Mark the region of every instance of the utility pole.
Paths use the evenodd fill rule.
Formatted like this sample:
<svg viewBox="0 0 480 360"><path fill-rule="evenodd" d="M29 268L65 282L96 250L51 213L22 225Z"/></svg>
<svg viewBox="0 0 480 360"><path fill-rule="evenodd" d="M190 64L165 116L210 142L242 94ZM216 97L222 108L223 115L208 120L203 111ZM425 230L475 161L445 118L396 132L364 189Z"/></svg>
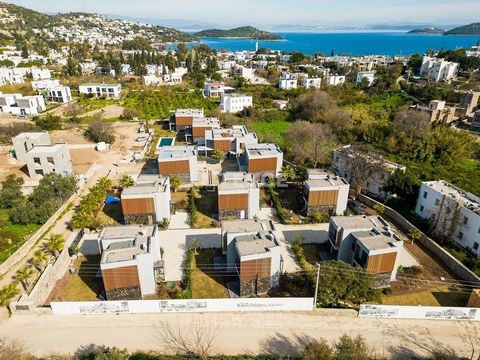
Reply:
<svg viewBox="0 0 480 360"><path fill-rule="evenodd" d="M316 281L314 297L313 309L317 308L316 307L317 302L318 288L319 284L320 268L320 264L318 263L316 263Z"/></svg>

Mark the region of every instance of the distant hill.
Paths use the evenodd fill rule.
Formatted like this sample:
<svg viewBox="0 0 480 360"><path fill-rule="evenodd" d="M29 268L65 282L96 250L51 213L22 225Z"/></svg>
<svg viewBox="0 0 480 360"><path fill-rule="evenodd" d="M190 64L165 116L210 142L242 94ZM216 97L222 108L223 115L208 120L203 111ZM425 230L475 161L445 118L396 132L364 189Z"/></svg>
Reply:
<svg viewBox="0 0 480 360"><path fill-rule="evenodd" d="M438 28L434 27L428 27L426 28L420 28L414 29L408 32L408 34L441 34L445 33L445 30L443 29Z"/></svg>
<svg viewBox="0 0 480 360"><path fill-rule="evenodd" d="M480 23L473 23L471 24L458 27L457 27L444 33L444 35L469 36L475 36L480 35Z"/></svg>
<svg viewBox="0 0 480 360"><path fill-rule="evenodd" d="M241 27L227 30L215 29L210 29L201 31L194 34L194 36L201 38L247 38L261 40L279 40L283 39L283 38L274 33L269 32L260 30L256 28L250 26Z"/></svg>
<svg viewBox="0 0 480 360"><path fill-rule="evenodd" d="M75 13L48 15L23 7L8 3L0 2L0 46L5 45L23 43L28 44L28 48L49 47L54 43L60 46L69 41L61 35L61 30L54 31L63 27L69 29L74 28L80 31L94 29L102 34L113 35L127 30L146 38L152 43L179 42L187 42L199 40L188 33L171 28L159 26L150 26L136 22L131 22L127 24L118 24L118 21L94 14L84 13Z"/></svg>

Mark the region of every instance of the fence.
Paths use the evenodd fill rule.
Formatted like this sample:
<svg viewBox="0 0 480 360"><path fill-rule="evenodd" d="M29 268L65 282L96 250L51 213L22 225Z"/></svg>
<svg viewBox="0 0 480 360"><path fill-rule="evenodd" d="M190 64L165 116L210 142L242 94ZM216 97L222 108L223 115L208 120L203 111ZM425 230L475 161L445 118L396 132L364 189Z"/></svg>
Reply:
<svg viewBox="0 0 480 360"><path fill-rule="evenodd" d="M421 244L437 257L449 270L463 280L469 282L473 285L480 286L480 278L459 261L452 255L433 240L424 234L422 232L422 237L416 241ZM404 233L408 233L412 230L415 229L419 231L416 227L394 210L386 206L385 205L385 210L382 216L389 220ZM360 193L358 197L363 203L370 207L380 203Z"/></svg>
<svg viewBox="0 0 480 360"><path fill-rule="evenodd" d="M67 207L73 200L77 196L74 193L48 220L40 229L36 232L14 253L4 262L0 266L0 275L4 274L14 265L19 261L26 256L33 246L40 240L42 235L55 223L60 215Z"/></svg>
<svg viewBox="0 0 480 360"><path fill-rule="evenodd" d="M29 294L25 294L16 302L12 302L9 307L13 313L17 313L20 311L34 311L37 306L41 306L45 304L57 281L63 277L67 271L71 263L71 258L69 255L68 246L79 239L82 235L82 231L75 231L66 242L64 248L56 259L54 263L50 263L46 266L38 280Z"/></svg>
<svg viewBox="0 0 480 360"><path fill-rule="evenodd" d="M204 299L182 300L146 300L112 301L74 302L51 302L50 304L54 315L73 315L80 314L87 315L110 314L118 314L123 313L127 314L142 313L176 313L209 312L243 312L266 311L311 311L313 304L313 298L239 298L235 299Z"/></svg>
<svg viewBox="0 0 480 360"><path fill-rule="evenodd" d="M440 320L451 320L480 321L480 308L454 307L439 307L417 306L373 305L361 304L358 316L362 318L390 318L413 319Z"/></svg>

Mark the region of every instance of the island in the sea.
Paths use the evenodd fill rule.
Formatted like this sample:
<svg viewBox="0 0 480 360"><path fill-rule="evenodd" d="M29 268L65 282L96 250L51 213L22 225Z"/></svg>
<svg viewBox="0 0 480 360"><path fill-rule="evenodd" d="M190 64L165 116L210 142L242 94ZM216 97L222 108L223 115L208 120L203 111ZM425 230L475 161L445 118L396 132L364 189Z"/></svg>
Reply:
<svg viewBox="0 0 480 360"><path fill-rule="evenodd" d="M445 32L445 30L440 28L432 27L429 27L425 28L420 28L414 29L408 32L408 34L444 34Z"/></svg>
<svg viewBox="0 0 480 360"><path fill-rule="evenodd" d="M476 36L480 35L480 23L473 23L471 24L458 27L457 27L448 31L444 33L444 35L448 35L467 36Z"/></svg>
<svg viewBox="0 0 480 360"><path fill-rule="evenodd" d="M209 29L198 32L193 35L199 38L245 38L257 40L280 40L284 39L277 34L261 30L251 26L245 26L227 30L215 29Z"/></svg>

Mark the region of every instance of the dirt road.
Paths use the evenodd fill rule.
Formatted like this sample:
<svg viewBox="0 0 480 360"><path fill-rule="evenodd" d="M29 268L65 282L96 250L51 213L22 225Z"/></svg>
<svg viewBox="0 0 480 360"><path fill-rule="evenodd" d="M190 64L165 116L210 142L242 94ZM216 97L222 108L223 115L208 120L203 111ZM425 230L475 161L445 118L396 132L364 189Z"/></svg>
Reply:
<svg viewBox="0 0 480 360"><path fill-rule="evenodd" d="M35 316L17 316L0 323L0 338L5 336L18 339L23 342L28 350L40 356L51 351L72 353L80 347L95 345L115 346L132 350L142 349L166 352L170 351L161 332L162 324L167 324L173 329L181 329L183 333L194 334L192 324L206 333L216 329L217 336L215 340L213 353L235 354L256 353L272 353L280 356L295 355L305 342L314 339L324 338L332 342L345 333L354 336L362 334L379 355L392 355L396 359L409 358L413 355L426 355L429 350L449 346L461 353L468 351L470 347L466 342L466 333L473 330L480 331L480 324L463 322L428 320L364 319L357 318L355 312L346 310L320 310L314 313L216 313L194 314L157 314L58 316L51 315Z"/></svg>

